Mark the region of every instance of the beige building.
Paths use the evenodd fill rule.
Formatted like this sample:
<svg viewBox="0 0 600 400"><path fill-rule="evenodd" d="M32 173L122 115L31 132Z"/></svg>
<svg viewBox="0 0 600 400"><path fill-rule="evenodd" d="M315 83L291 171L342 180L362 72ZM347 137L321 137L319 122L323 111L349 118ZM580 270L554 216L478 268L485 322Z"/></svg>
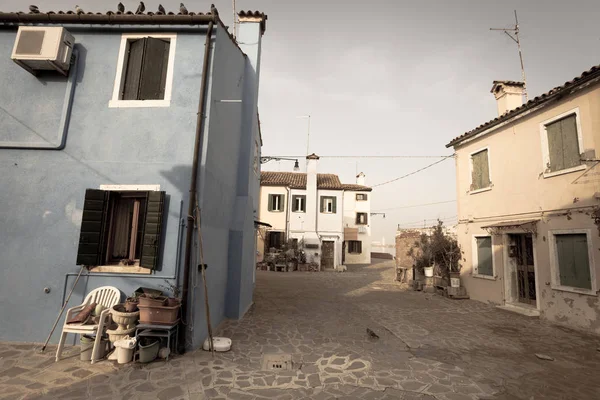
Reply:
<svg viewBox="0 0 600 400"><path fill-rule="evenodd" d="M260 231L257 240L257 261L261 261L267 251L272 248L278 248L289 240L293 240L304 243L307 262L316 262L324 269L336 268L341 265L361 263L368 264L371 259L371 233L370 220L371 188L366 186L364 174L357 176L356 184L342 184L338 176L334 174L317 173L319 157L313 154L307 157L307 173L261 171L259 206L258 219L271 226Z"/></svg>
<svg viewBox="0 0 600 400"><path fill-rule="evenodd" d="M597 157L600 140L600 67L594 67L580 76L522 105L523 83L507 81L495 81L492 90L498 104L498 117L452 140L447 146L455 149L458 215L458 240L465 254L461 276L471 298L500 305L509 309L530 315L538 315L553 322L600 334L600 303L598 299L598 284L600 253L600 169Z"/></svg>

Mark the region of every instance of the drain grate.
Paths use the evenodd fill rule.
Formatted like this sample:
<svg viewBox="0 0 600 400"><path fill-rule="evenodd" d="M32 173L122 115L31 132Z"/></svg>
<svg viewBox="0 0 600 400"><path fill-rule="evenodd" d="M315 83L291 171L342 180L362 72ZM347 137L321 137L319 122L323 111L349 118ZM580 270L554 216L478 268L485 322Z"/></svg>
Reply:
<svg viewBox="0 0 600 400"><path fill-rule="evenodd" d="M262 358L262 370L273 371L292 370L292 359L290 354L265 354Z"/></svg>

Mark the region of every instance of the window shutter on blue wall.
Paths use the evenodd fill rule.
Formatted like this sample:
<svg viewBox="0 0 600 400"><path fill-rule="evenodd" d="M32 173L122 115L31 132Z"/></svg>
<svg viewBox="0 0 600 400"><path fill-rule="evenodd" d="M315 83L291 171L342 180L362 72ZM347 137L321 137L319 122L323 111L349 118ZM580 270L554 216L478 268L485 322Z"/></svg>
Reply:
<svg viewBox="0 0 600 400"><path fill-rule="evenodd" d="M139 95L139 100L149 100L164 99L164 94L170 42L164 40L148 37L146 40L143 61L141 69L141 73Z"/></svg>
<svg viewBox="0 0 600 400"><path fill-rule="evenodd" d="M140 267L155 270L159 265L160 248L162 228L165 209L165 191L149 191L147 197L146 216L145 214L142 248L140 260Z"/></svg>
<svg viewBox="0 0 600 400"><path fill-rule="evenodd" d="M138 92L140 84L141 73L146 39L142 38L140 39L129 41L129 51L126 65L125 78L123 87L122 100L138 100Z"/></svg>
<svg viewBox="0 0 600 400"><path fill-rule="evenodd" d="M94 266L101 265L102 261L103 246L106 239L108 202L108 192L102 190L92 189L87 189L85 194L78 250L76 265Z"/></svg>

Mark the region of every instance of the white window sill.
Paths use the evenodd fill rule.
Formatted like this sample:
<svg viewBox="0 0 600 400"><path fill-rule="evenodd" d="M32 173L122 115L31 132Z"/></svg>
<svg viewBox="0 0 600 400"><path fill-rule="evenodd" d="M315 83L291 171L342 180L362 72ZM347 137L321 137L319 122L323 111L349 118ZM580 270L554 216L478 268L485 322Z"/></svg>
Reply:
<svg viewBox="0 0 600 400"><path fill-rule="evenodd" d="M280 213L284 211L282 210L271 210L268 212L275 213Z"/></svg>
<svg viewBox="0 0 600 400"><path fill-rule="evenodd" d="M470 195L475 194L492 190L492 186L490 186L485 188L474 190L469 192Z"/></svg>
<svg viewBox="0 0 600 400"><path fill-rule="evenodd" d="M587 289L571 287L559 285L552 285L552 289L554 290L567 292L597 297L597 292L593 289Z"/></svg>
<svg viewBox="0 0 600 400"><path fill-rule="evenodd" d="M492 276L477 274L473 273L475 274L471 274L471 275L473 278L489 280L493 280L493 281L497 280L497 276Z"/></svg>
<svg viewBox="0 0 600 400"><path fill-rule="evenodd" d="M160 100L117 100L113 99L109 101L109 108L142 108L165 107L170 107L170 99Z"/></svg>
<svg viewBox="0 0 600 400"><path fill-rule="evenodd" d="M574 172L581 171L587 169L587 166L584 164L578 166L566 169L553 172L545 173L543 175L544 178L548 178L552 177L566 174Z"/></svg>
<svg viewBox="0 0 600 400"><path fill-rule="evenodd" d="M301 214L305 213L305 211L291 211L294 213Z"/></svg>
<svg viewBox="0 0 600 400"><path fill-rule="evenodd" d="M97 266L90 269L90 273L98 273L102 272L107 273L122 273L133 274L148 275L152 273L151 269L144 268L137 266L128 266L108 265L103 266Z"/></svg>

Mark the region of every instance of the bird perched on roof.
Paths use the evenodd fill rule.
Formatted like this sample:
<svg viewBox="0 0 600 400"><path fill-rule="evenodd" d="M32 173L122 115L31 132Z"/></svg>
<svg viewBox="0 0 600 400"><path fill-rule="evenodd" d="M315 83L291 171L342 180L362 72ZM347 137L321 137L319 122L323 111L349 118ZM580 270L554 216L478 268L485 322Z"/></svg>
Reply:
<svg viewBox="0 0 600 400"><path fill-rule="evenodd" d="M142 14L145 10L145 6L143 2L144 1L141 1L136 11L136 14Z"/></svg>
<svg viewBox="0 0 600 400"><path fill-rule="evenodd" d="M180 3L180 13L184 15L187 15L188 14L188 10L187 9L183 3Z"/></svg>
<svg viewBox="0 0 600 400"><path fill-rule="evenodd" d="M162 4L159 4L158 7L158 12L162 14L166 15L166 11L164 7L163 8Z"/></svg>
<svg viewBox="0 0 600 400"><path fill-rule="evenodd" d="M76 13L79 14L83 14L84 12L82 8L77 5L76 4L75 9Z"/></svg>
<svg viewBox="0 0 600 400"><path fill-rule="evenodd" d="M125 12L125 8L123 4L124 3L119 2L117 7L117 11L121 13L124 13Z"/></svg>
<svg viewBox="0 0 600 400"><path fill-rule="evenodd" d="M29 8L30 12L33 13L38 13L40 12L38 7L35 5L30 5Z"/></svg>

